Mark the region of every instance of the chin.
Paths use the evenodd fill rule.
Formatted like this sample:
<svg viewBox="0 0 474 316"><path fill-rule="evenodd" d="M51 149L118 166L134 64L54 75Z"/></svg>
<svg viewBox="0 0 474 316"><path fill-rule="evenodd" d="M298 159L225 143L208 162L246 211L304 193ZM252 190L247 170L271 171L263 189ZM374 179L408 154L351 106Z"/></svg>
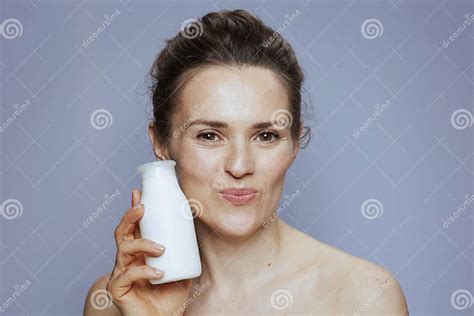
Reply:
<svg viewBox="0 0 474 316"><path fill-rule="evenodd" d="M257 232L260 227L256 217L251 215L245 214L228 214L224 217L217 223L219 227L216 230L217 233L224 236L229 238L244 239L250 238L252 236Z"/></svg>

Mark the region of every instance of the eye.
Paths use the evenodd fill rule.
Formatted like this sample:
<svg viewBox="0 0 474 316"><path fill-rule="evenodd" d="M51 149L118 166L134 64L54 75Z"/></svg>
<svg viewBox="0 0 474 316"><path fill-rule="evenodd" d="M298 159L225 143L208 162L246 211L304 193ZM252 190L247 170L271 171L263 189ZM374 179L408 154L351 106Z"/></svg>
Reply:
<svg viewBox="0 0 474 316"><path fill-rule="evenodd" d="M197 137L202 140L207 141L211 141L211 142L215 140L212 138L218 135L212 132L204 132L199 134L198 133ZM201 137L204 136L204 138Z"/></svg>
<svg viewBox="0 0 474 316"><path fill-rule="evenodd" d="M279 139L280 138L279 134L276 133L271 131L264 131L257 136L260 137L261 140L262 138L264 142L268 142L269 143ZM271 138L274 137L273 139Z"/></svg>

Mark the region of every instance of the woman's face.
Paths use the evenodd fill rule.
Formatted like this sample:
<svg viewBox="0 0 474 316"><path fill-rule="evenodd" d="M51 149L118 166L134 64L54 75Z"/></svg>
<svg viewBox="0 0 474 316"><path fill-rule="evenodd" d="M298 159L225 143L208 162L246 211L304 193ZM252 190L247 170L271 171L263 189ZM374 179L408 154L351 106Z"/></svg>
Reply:
<svg viewBox="0 0 474 316"><path fill-rule="evenodd" d="M245 67L240 69L233 67L212 66L198 71L185 85L180 95L179 107L172 119L172 144L162 153L164 157L175 160L180 185L200 221L218 234L236 238L249 238L276 210L282 193L286 171L291 165L298 151L299 143L291 137L290 130L289 97L286 89L272 71L255 67ZM254 188L257 192L253 200L243 204L230 201L219 191L231 188ZM150 128L149 134L154 145L153 130ZM274 124L269 126L262 124L267 122Z"/></svg>

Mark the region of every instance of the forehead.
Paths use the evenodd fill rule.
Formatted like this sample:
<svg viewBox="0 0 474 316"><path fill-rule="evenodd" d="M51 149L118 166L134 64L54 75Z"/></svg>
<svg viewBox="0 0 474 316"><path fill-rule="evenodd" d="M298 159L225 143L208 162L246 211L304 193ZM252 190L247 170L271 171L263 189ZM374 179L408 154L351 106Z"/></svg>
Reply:
<svg viewBox="0 0 474 316"><path fill-rule="evenodd" d="M185 84L180 95L180 114L186 118L191 116L230 121L242 119L256 121L270 118L271 114L279 109L289 109L289 96L286 88L277 74L270 70L258 67L245 67L239 68L235 67L211 66L198 71Z"/></svg>

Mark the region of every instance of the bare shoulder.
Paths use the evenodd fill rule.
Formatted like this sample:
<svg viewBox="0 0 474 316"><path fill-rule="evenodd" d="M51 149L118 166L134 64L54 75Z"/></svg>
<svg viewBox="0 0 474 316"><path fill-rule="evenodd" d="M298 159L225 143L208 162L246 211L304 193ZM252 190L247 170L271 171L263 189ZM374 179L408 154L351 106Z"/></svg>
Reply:
<svg viewBox="0 0 474 316"><path fill-rule="evenodd" d="M356 315L372 314L377 315L408 315L408 309L404 294L398 281L392 273L381 265L353 255L340 249L315 239L299 230L294 229L291 233L298 241L301 246L298 250L303 261L307 263L302 271L307 275L316 275L319 286L315 286L321 295L321 284L330 284L329 288L325 289L343 314L349 312Z"/></svg>
<svg viewBox="0 0 474 316"><path fill-rule="evenodd" d="M103 276L98 278L93 284L89 290L85 301L83 314L86 316L120 316L121 314L117 308L111 301L107 294L106 289L106 285L110 277L110 273L108 273Z"/></svg>
<svg viewBox="0 0 474 316"><path fill-rule="evenodd" d="M347 282L343 296L344 300L352 309L357 315L364 314L372 314L397 315L408 315L408 308L403 291L396 277L387 269L380 265L358 257L349 255L350 257L348 262L351 267L346 267L348 273Z"/></svg>

